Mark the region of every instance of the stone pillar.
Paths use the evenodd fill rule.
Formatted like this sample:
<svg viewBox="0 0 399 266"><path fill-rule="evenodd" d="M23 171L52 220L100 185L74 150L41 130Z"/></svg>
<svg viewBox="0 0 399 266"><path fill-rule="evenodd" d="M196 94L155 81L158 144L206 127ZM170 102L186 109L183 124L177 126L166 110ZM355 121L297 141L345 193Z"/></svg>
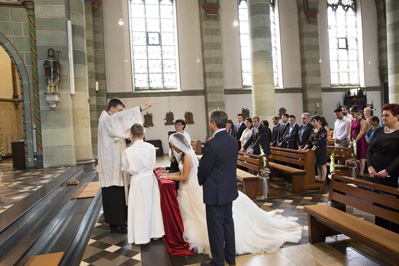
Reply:
<svg viewBox="0 0 399 266"><path fill-rule="evenodd" d="M319 38L318 27L318 22L314 14L317 13L319 1L317 0L297 0L298 8L299 31L300 41L301 63L303 98L303 106L304 112L308 112L313 115L317 110L319 115L323 115L321 79L320 62L319 64L320 56Z"/></svg>
<svg viewBox="0 0 399 266"><path fill-rule="evenodd" d="M101 115L102 111L107 109L106 88L106 69L105 62L104 41L103 18L103 9L102 0L97 1L92 1L92 5L98 8L93 14L93 29L94 37L93 35L94 45L94 50L95 72L95 79L99 85L99 90L96 94L96 102L97 110L96 108L97 116L94 122L91 115L91 122L98 124L98 119ZM97 131L91 133L97 136Z"/></svg>
<svg viewBox="0 0 399 266"><path fill-rule="evenodd" d="M92 8L92 1L85 1L85 22L86 38L87 60L88 79L89 91L89 103L90 113L91 137L93 156L95 158L97 158L98 121L97 115L96 96L95 58L94 45L94 38L93 17L93 13L96 9Z"/></svg>
<svg viewBox="0 0 399 266"><path fill-rule="evenodd" d="M200 0L200 20L201 30L202 52L202 60L204 72L204 82L206 117L208 117L209 112L216 109L225 110L225 100L224 89L223 70L222 47L221 28L219 15L208 18L203 8ZM210 133L209 126L207 122L208 136Z"/></svg>
<svg viewBox="0 0 399 266"><path fill-rule="evenodd" d="M386 0L386 11L387 33L387 43L388 65L388 75L389 97L389 103L399 103L399 37L399 6L397 0Z"/></svg>
<svg viewBox="0 0 399 266"><path fill-rule="evenodd" d="M270 13L270 0L248 0L249 22L251 46L252 70L253 85L252 90L253 111L255 116L259 116L261 120L267 119L271 122L272 117L276 115L275 94L273 71L272 43L271 40Z"/></svg>
<svg viewBox="0 0 399 266"><path fill-rule="evenodd" d="M66 23L66 11L65 0L54 0L50 3L46 0L35 0L36 36L37 38L39 86L40 105L42 126L44 167L58 166L63 165L75 165L76 161L75 152L74 130L72 101L70 93L69 80L67 32ZM61 65L61 71L59 89L61 100L54 110L50 109L45 97L46 87L43 65L44 61L47 57L47 51L50 47L54 49ZM57 51L61 52L59 55Z"/></svg>
<svg viewBox="0 0 399 266"><path fill-rule="evenodd" d="M72 97L73 118L74 126L74 136L75 144L76 162L79 163L93 162L91 141L90 118L88 98L89 100L88 85L87 54L86 49L85 11L85 4L83 0L69 0L69 17L72 23L73 41L74 74L75 88L75 93Z"/></svg>
<svg viewBox="0 0 399 266"><path fill-rule="evenodd" d="M379 74L382 82L388 82L387 56L387 36L386 19L385 0L375 0L377 12L378 32L378 43L379 65Z"/></svg>

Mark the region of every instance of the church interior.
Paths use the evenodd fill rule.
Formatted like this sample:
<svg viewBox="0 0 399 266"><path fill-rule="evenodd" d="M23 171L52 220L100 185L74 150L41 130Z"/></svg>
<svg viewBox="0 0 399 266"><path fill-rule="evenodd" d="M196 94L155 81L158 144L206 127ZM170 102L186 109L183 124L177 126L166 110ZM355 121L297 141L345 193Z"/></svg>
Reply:
<svg viewBox="0 0 399 266"><path fill-rule="evenodd" d="M399 0L100 0L0 0L0 265L197 265L210 259L207 254L177 255L169 254L163 239L154 239L147 245L128 244L126 234L111 233L103 218L101 188L98 184L98 122L110 99L119 98L129 109L153 101L157 103L141 113L146 128L145 140L157 146L156 167L168 166L168 132L175 130L174 120L181 119L187 121L185 130L198 145L193 146L200 155L201 146L212 136L207 117L212 110L224 110L235 125L237 114L269 121L269 129L273 129L272 118L287 113L295 116L299 126L302 113L323 116L332 130L336 119L334 110L345 105L371 108L372 114L381 120L382 106L387 103L399 103ZM271 265L398 265L399 245L386 253L386 243L354 237L346 231L322 227L318 230L334 230L324 240L312 242L310 238L318 229L310 230L310 213L306 206L331 204L331 182L321 185L315 181L314 159L308 167L304 158L300 163L303 174L310 177L310 184L295 183L298 177L271 171L268 196L258 181L252 199L262 210L275 212L302 226L302 237L298 243L285 243L277 252L237 255L236 265L248 266ZM347 203L346 213L374 226L375 215ZM245 181L239 180L239 190L248 195ZM399 223L397 207L395 221Z"/></svg>

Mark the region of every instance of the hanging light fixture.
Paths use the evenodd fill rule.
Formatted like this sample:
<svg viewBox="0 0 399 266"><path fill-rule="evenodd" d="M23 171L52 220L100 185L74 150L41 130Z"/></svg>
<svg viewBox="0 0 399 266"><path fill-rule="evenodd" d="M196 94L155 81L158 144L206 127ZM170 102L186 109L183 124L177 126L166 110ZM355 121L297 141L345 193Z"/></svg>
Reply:
<svg viewBox="0 0 399 266"><path fill-rule="evenodd" d="M118 23L120 26L124 25L124 21L122 17L122 13L120 13L120 18Z"/></svg>

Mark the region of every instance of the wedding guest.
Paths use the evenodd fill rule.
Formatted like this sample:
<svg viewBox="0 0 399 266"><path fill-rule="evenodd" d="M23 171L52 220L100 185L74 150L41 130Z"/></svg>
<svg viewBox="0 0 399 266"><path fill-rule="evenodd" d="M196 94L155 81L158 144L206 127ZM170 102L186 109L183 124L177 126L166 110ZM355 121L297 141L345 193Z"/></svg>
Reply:
<svg viewBox="0 0 399 266"><path fill-rule="evenodd" d="M289 127L284 136L284 143L283 147L285 148L292 149L298 149L298 147L296 141L298 134L299 127L296 123L296 118L294 115L290 115L289 118Z"/></svg>
<svg viewBox="0 0 399 266"><path fill-rule="evenodd" d="M128 243L134 243L137 245L149 243L152 238L160 238L165 234L161 209L160 198L160 193L158 183L153 171L156 161L156 152L155 147L151 144L142 140L145 134L143 126L139 124L134 124L131 128L131 137L134 143L124 151L122 158L122 170L130 175L129 203L128 204L128 227L127 229Z"/></svg>
<svg viewBox="0 0 399 266"><path fill-rule="evenodd" d="M371 118L372 118L371 113L371 108L367 107L365 108L364 109L364 115L369 125L370 128L371 125L371 121L372 123Z"/></svg>
<svg viewBox="0 0 399 266"><path fill-rule="evenodd" d="M186 138L189 144L191 144L191 138L189 134L185 131L184 131L186 127L186 123L185 120L181 119L177 119L175 122L175 130L180 133L183 134Z"/></svg>
<svg viewBox="0 0 399 266"><path fill-rule="evenodd" d="M337 119L334 124L333 141L334 139L335 147L348 147L349 143L348 138L349 140L350 122L350 121L346 119L343 115L342 108L338 108L334 110L335 115Z"/></svg>
<svg viewBox="0 0 399 266"><path fill-rule="evenodd" d="M343 116L350 122L351 122L353 118L352 117L350 114L348 106L345 105L343 106L342 107Z"/></svg>
<svg viewBox="0 0 399 266"><path fill-rule="evenodd" d="M318 115L316 115L311 118L312 126L313 124L314 128L310 137L307 143L304 148L298 150L306 151L310 145L313 145L312 149L314 152L315 161L319 178L316 178L317 181L326 182L327 169L326 165L327 161L327 150L326 145L327 133L321 122L321 117Z"/></svg>
<svg viewBox="0 0 399 266"><path fill-rule="evenodd" d="M379 123L380 122L378 117L376 116L372 116L370 119L371 123L371 127L368 130L365 137L367 144L369 145L374 134L376 129L382 127Z"/></svg>
<svg viewBox="0 0 399 266"><path fill-rule="evenodd" d="M282 115L282 125L280 126L279 137L279 141L277 145L279 147L284 147L284 137L286 133L289 128L289 121L288 123L289 118L289 114L286 113Z"/></svg>
<svg viewBox="0 0 399 266"><path fill-rule="evenodd" d="M382 123L384 127L376 129L371 141L367 154L368 171L373 182L384 185L397 188L398 187L399 169L399 104L385 104L382 108ZM376 224L399 234L399 225L378 217L376 215L375 220L375 224Z"/></svg>
<svg viewBox="0 0 399 266"><path fill-rule="evenodd" d="M226 129L227 133L231 134L229 135L234 135L234 124L232 120L230 119L229 119L226 124Z"/></svg>
<svg viewBox="0 0 399 266"><path fill-rule="evenodd" d="M360 111L357 106L352 106L350 110L353 119L351 122L350 133L349 131L350 147L356 142L356 154L357 158L360 162L359 177L363 177L367 155L367 143L365 137L367 122L363 119Z"/></svg>
<svg viewBox="0 0 399 266"><path fill-rule="evenodd" d="M111 99L108 104L108 111L103 111L99 119L98 130L98 155L99 181L102 188L102 202L105 222L110 225L110 232L122 233L126 233L127 207L126 209L128 183L121 170L121 153L125 148L125 139L129 137L131 125L135 123L142 123L141 112L152 106L156 102L150 102L140 107L131 108L124 110L125 106L120 99Z"/></svg>
<svg viewBox="0 0 399 266"><path fill-rule="evenodd" d="M254 116L252 120L253 127L252 132L251 138L246 142L245 146L242 147L240 151L243 152L248 149L251 144L252 148L248 150L249 155L250 154L257 154L257 155L261 154L260 147L260 145L265 154L269 155L271 154L270 147L269 142L270 144L270 138L269 131L260 123L260 119L258 116Z"/></svg>
<svg viewBox="0 0 399 266"><path fill-rule="evenodd" d="M261 122L267 129L269 133L270 139L272 135L272 132L269 127L269 122L266 120L262 120L262 122Z"/></svg>
<svg viewBox="0 0 399 266"><path fill-rule="evenodd" d="M241 142L240 140L244 130L246 129L246 125L245 125L243 116L240 112L240 114L237 114L237 123L234 127L233 135L236 139L237 140L238 148L239 150L241 147Z"/></svg>
<svg viewBox="0 0 399 266"><path fill-rule="evenodd" d="M313 129L313 127L310 122L311 118L310 114L308 113L302 113L301 119L302 121L302 125L299 127L297 141L298 148L303 148L306 144L308 140Z"/></svg>
<svg viewBox="0 0 399 266"><path fill-rule="evenodd" d="M252 134L252 118L246 118L245 121L246 128L243 132L240 140L241 142L241 147L244 147L247 141L251 138ZM252 147L251 145L243 152L248 152Z"/></svg>
<svg viewBox="0 0 399 266"><path fill-rule="evenodd" d="M276 147L279 142L279 135L281 124L279 122L279 116L274 116L272 120L272 121L274 125L273 130L272 137L271 141L270 146Z"/></svg>

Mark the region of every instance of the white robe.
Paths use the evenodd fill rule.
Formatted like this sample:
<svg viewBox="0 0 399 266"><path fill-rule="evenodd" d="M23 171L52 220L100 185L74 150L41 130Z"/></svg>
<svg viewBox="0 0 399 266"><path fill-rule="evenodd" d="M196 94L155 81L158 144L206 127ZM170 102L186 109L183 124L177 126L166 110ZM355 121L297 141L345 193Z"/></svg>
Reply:
<svg viewBox="0 0 399 266"><path fill-rule="evenodd" d="M124 186L124 181L121 169L121 149L124 150L125 146L124 139L129 138L131 126L136 123L142 124L142 120L139 106L134 108L129 109L110 115L105 111L103 111L99 119L98 132L98 155L99 179L101 187L120 186Z"/></svg>
<svg viewBox="0 0 399 266"><path fill-rule="evenodd" d="M122 170L131 175L128 210L128 243L145 244L150 242L151 238L159 238L165 235L160 201L160 193L157 180L153 172L156 161L156 151L153 145L142 140L137 140L129 147L124 151L122 158Z"/></svg>

